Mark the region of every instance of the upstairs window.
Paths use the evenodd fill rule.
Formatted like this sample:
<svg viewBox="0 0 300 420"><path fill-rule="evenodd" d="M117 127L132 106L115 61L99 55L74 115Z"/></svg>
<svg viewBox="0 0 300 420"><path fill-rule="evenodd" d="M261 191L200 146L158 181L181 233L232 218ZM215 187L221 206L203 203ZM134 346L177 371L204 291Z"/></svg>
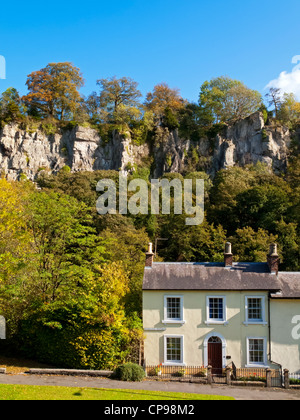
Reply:
<svg viewBox="0 0 300 420"><path fill-rule="evenodd" d="M222 296L208 296L207 299L207 319L206 323L225 323L226 321L226 298Z"/></svg>
<svg viewBox="0 0 300 420"><path fill-rule="evenodd" d="M169 295L171 296L165 296L164 301L164 322L168 323L174 323L179 322L184 323L183 318L183 297L181 296L173 296Z"/></svg>
<svg viewBox="0 0 300 420"><path fill-rule="evenodd" d="M265 324L265 297L255 296L247 296L246 299L246 323L253 324Z"/></svg>

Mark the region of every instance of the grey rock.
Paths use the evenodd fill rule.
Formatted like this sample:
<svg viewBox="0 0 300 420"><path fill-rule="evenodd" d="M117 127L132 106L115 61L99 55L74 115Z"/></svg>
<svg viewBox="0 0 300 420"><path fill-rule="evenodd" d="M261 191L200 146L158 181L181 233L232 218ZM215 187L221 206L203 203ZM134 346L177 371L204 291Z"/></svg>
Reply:
<svg viewBox="0 0 300 420"><path fill-rule="evenodd" d="M187 157L195 150L199 158L206 162L206 170L212 177L221 169L261 162L278 171L284 171L287 166L291 141L291 134L287 128L275 126L265 126L262 114L258 112L231 126L227 127L214 139L203 138L196 141L180 138L178 130L170 131L166 128L160 127L156 129L154 146L151 151L147 144L140 146L135 145L132 141L129 133L121 136L116 130L108 142L103 141L96 130L85 127L76 127L68 131L53 135L47 135L38 129L35 133L23 131L15 124L6 125L0 132L0 170L10 179L18 179L22 173L33 181L41 171L57 172L67 165L71 168L72 172L102 170L114 170L121 171L125 174L141 163L145 158L152 157L154 162L152 177L157 178L168 172L183 172L187 170Z"/></svg>

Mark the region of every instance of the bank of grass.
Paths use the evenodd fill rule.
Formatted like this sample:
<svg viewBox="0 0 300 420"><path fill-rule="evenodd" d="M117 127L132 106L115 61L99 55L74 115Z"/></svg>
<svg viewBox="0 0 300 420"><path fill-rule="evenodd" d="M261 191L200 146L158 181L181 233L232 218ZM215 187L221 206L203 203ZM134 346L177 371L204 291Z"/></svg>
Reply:
<svg viewBox="0 0 300 420"><path fill-rule="evenodd" d="M52 386L38 386L16 385L8 385L0 384L0 400L84 400L167 400L179 401L190 400L233 400L233 398L227 397L195 394L181 393L176 393L152 391L134 390L117 390L107 389L85 388L58 387Z"/></svg>

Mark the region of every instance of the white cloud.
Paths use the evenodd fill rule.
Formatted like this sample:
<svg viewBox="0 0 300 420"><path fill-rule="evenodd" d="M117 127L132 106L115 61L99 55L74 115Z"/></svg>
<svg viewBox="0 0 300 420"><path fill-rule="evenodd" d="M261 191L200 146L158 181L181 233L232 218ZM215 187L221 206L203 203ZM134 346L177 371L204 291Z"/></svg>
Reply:
<svg viewBox="0 0 300 420"><path fill-rule="evenodd" d="M268 89L272 87L281 89L283 93L294 93L297 99L300 100L300 70L299 66L296 66L293 71L289 73L285 71L282 72L277 79L275 79L269 82L265 89Z"/></svg>

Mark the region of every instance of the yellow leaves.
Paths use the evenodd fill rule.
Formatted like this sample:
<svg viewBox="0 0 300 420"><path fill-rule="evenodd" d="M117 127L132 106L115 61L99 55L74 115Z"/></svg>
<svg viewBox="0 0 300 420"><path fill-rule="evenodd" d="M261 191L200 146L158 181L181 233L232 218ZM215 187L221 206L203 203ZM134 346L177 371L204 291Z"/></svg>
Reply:
<svg viewBox="0 0 300 420"><path fill-rule="evenodd" d="M103 303L108 303L109 301L113 301L117 302L124 297L129 290L129 279L122 265L116 262L111 262L113 263L108 263L98 268L99 277L98 281L99 281L98 285L101 285L102 294L101 295L101 299Z"/></svg>
<svg viewBox="0 0 300 420"><path fill-rule="evenodd" d="M173 112L178 111L184 107L184 101L181 97L178 89L171 89L166 83L162 83L155 86L153 92L148 94L146 98L146 104L147 109L152 110L158 117L162 117L166 108L168 108Z"/></svg>
<svg viewBox="0 0 300 420"><path fill-rule="evenodd" d="M21 241L26 239L26 234L24 212L24 199L26 195L26 189L23 190L24 183L9 183L4 179L0 179L0 250L2 254L10 250L16 252L19 246Z"/></svg>

